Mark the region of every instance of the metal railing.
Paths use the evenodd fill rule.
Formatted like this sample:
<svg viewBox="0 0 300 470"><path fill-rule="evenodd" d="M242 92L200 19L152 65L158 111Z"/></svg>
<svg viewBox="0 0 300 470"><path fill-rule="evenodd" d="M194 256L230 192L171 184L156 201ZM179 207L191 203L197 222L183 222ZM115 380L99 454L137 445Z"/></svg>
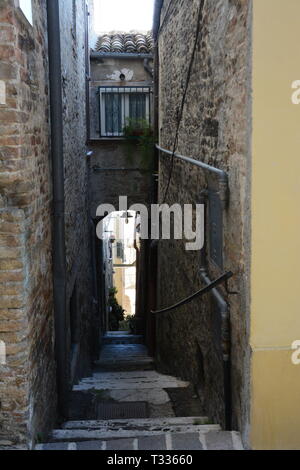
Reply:
<svg viewBox="0 0 300 470"><path fill-rule="evenodd" d="M223 207L226 207L229 199L229 192L228 175L225 171L212 166L205 163L201 161L194 159L190 157L184 156L176 152L173 155L173 152L163 148L156 143L156 148L161 152L172 157L173 156L178 159L186 162L196 166L207 172L211 173L217 177L218 183L219 196L222 203Z"/></svg>
<svg viewBox="0 0 300 470"><path fill-rule="evenodd" d="M190 302L196 298L205 294L211 292L217 307L217 312L215 315L215 322L217 323L219 332L217 340L222 355L224 383L223 384L225 415L225 429L231 430L232 403L231 376L231 346L230 323L230 307L216 287L233 276L233 272L227 272L213 282L206 271L206 262L203 260L204 264L200 270L200 275L205 287L191 296L172 306L152 313L164 313L172 310ZM190 157L184 156L178 153L167 150L157 144L156 147L159 151L165 154L198 167L209 174L208 179L208 191L216 191L219 196L223 211L227 207L229 200L229 187L228 174L224 171L200 161ZM203 191L201 196L204 198Z"/></svg>
<svg viewBox="0 0 300 470"><path fill-rule="evenodd" d="M210 283L205 287L188 297L171 306L168 307L161 310L156 311L152 311L151 313L156 314L165 313L173 310L178 308L191 302L195 299L209 292L217 287L217 286L231 278L234 274L231 272L227 272L214 281L210 281Z"/></svg>

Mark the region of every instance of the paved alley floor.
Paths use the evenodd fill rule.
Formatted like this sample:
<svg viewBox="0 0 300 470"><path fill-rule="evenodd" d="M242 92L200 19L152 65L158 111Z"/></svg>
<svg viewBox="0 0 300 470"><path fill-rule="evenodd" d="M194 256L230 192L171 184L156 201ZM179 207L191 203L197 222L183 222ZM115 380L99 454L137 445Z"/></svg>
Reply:
<svg viewBox="0 0 300 470"><path fill-rule="evenodd" d="M154 370L154 360L149 356L140 336L130 335L123 332L113 332L106 335L100 357L96 363L93 375L83 379L73 387L70 403L69 420L64 423L61 428L53 431L48 442L37 446L35 450L199 450L216 449L225 450L242 449L239 433L222 431L219 425L210 423L208 418L200 413L193 415L192 411L201 411L201 405L190 384L177 378L159 373ZM178 416L177 408L184 415ZM181 407L177 407L176 403L180 402ZM171 398L176 394L177 400Z"/></svg>

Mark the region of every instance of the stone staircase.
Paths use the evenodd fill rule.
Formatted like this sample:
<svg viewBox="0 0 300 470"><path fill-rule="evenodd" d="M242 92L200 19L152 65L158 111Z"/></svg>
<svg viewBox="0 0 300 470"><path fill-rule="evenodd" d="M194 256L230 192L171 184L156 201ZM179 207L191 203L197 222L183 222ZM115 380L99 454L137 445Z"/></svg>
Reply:
<svg viewBox="0 0 300 470"><path fill-rule="evenodd" d="M36 445L35 450L168 450L242 450L239 433L222 431L219 425L209 424L208 418L197 414L192 416L194 410L198 411L200 406L195 396L190 397L191 388L189 383L170 376L160 374L154 370L154 361L148 356L141 337L118 332L107 334L99 361L95 362L95 369L92 377L84 378L73 389L70 410L70 420L64 423L61 428L53 431L47 443ZM171 398L173 392L179 393L188 404L186 416L177 416Z"/></svg>

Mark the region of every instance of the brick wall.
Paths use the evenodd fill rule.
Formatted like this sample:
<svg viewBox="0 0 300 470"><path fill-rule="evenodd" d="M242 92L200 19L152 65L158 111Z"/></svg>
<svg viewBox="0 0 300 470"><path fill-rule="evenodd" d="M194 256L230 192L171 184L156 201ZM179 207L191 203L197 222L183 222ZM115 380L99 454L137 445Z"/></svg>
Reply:
<svg viewBox="0 0 300 470"><path fill-rule="evenodd" d="M0 302L0 339L5 341L7 349L7 365L0 367L0 440L16 443L27 442L34 435L47 431L53 424L56 403L53 328L51 256L51 181L49 151L49 119L46 12L45 2L33 1L34 17L34 27L30 26L22 15L14 6L12 1L0 1L0 57L0 79L6 83L6 104L0 105L0 158L1 164L0 189L1 193L0 232L1 243L0 254L1 297Z"/></svg>
<svg viewBox="0 0 300 470"><path fill-rule="evenodd" d="M238 295L228 296L223 289L223 294L230 305L231 317L233 426L246 432L248 420L248 385L249 351L248 341L249 287L249 181L250 90L251 2L247 0L205 0L198 44L179 135L178 152L206 162L229 172L230 204L224 215L224 270L231 270L236 274L230 284L231 291L239 291ZM200 389L208 414L217 422L224 424L224 414L223 373L221 360L214 347L213 326L213 313L210 296L206 296L202 301L198 300L173 312L160 317L157 328L158 334L158 361L161 369L193 381ZM200 0L192 0L188 3L182 0L174 0L159 37L160 83L160 144L170 150L173 146L175 128L196 31L196 22ZM168 306L192 293L202 286L199 271L201 264L199 252L186 252L182 241L161 241L159 247L159 266L158 270L159 306ZM200 203L200 191L206 187L206 180L201 170L176 160L167 200L168 203ZM160 162L160 200L162 200L169 176L170 160L162 156ZM208 261L208 270L212 280L221 274L221 270ZM167 12L169 1L164 1L161 20Z"/></svg>
<svg viewBox="0 0 300 470"><path fill-rule="evenodd" d="M0 1L0 79L6 83L6 104L0 105L0 160L1 164L0 185L1 196L0 223L0 274L1 278L0 319L0 340L5 341L7 348L7 365L0 367L0 446L7 444L31 444L34 440L45 437L54 424L56 417L56 371L54 355L54 334L52 276L52 202L49 111L47 25L46 1L33 0L33 24L32 28L12 1ZM95 313L92 309L91 274L90 228L88 213L88 161L86 156L85 63L84 23L85 17L85 1L61 1L62 84L64 113L63 118L65 176L67 284L67 320L66 339L70 353L67 367L70 386L76 377L89 372L92 346L92 323ZM70 312L75 299L76 320L70 319ZM76 334L71 334L71 323L76 325ZM71 342L76 342L76 348L71 351Z"/></svg>

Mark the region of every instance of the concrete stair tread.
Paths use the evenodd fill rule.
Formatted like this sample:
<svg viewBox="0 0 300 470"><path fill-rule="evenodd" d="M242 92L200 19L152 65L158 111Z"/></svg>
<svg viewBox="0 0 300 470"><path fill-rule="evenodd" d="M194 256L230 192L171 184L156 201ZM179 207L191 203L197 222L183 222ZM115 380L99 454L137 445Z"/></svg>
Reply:
<svg viewBox="0 0 300 470"><path fill-rule="evenodd" d="M166 376L153 371L149 375L146 370L144 373L129 374L125 372L113 375L109 373L98 374L91 377L82 379L79 383L73 387L73 391L79 391L92 389L101 390L127 390L139 388L140 389L147 389L160 388L164 389L169 388L184 388L189 386L189 382L186 382L171 376Z"/></svg>
<svg viewBox="0 0 300 470"><path fill-rule="evenodd" d="M125 353L132 354L130 353L137 354L143 354L148 357L146 345L140 344L106 344L108 345L104 345L101 352L101 356L106 355L111 352L114 352L121 356Z"/></svg>
<svg viewBox="0 0 300 470"><path fill-rule="evenodd" d="M95 367L97 371L102 371L106 370L111 372L116 371L148 370L154 368L154 359L148 355L147 348L141 344L104 344L99 360L94 363Z"/></svg>
<svg viewBox="0 0 300 470"><path fill-rule="evenodd" d="M222 431L218 424L209 424L206 416L185 416L185 411L181 412L182 416L176 417L171 398L172 393L183 393L186 397L191 384L175 377L160 374L154 370L154 359L148 356L145 346L139 343L141 338L130 338L130 335L123 335L118 332L114 332L106 336L107 342L104 346L99 360L95 362L94 374L90 377L83 378L79 383L73 387L73 395L87 401L92 400L95 411L88 416L119 416L113 413L106 415L97 411L101 404L118 404L126 409L129 402L138 409L137 403L147 403L148 411L140 416L151 416L151 418L121 419L94 419L67 421L62 425L62 429L57 429L52 432L49 443L36 446L36 450L168 450L241 450L242 446L239 433ZM195 414L200 413L201 408L195 408ZM131 411L128 416L139 416ZM127 416L124 412L121 416Z"/></svg>
<svg viewBox="0 0 300 470"><path fill-rule="evenodd" d="M127 335L125 336L131 336L130 332L126 330L126 331L119 330L117 331L107 331L104 336L105 337L115 337Z"/></svg>
<svg viewBox="0 0 300 470"><path fill-rule="evenodd" d="M112 429L117 428L117 429L126 427L126 429L137 428L146 428L151 430L153 428L164 428L172 426L191 425L207 425L209 420L208 417L198 416L194 417L182 417L150 418L128 419L99 420L90 420L68 421L63 424L63 429L95 429L108 428Z"/></svg>
<svg viewBox="0 0 300 470"><path fill-rule="evenodd" d="M107 335L103 337L103 345L130 345L141 344L145 341L144 340L143 336L139 335L126 335L122 334L124 335Z"/></svg>
<svg viewBox="0 0 300 470"><path fill-rule="evenodd" d="M114 340L118 341L120 339L132 340L139 339L143 339L143 336L141 335L130 334L125 332L118 332L121 334L109 334L109 333L103 336L103 340L105 341L106 339L110 340Z"/></svg>
<svg viewBox="0 0 300 470"><path fill-rule="evenodd" d="M182 381L174 376L161 374L153 370L154 371L138 371L118 372L108 373L110 372L95 373L90 377L83 378L80 382L98 381L107 382L111 382L123 380L130 381L150 381L161 380L165 381L167 380Z"/></svg>
<svg viewBox="0 0 300 470"><path fill-rule="evenodd" d="M115 429L104 428L100 429L60 429L52 431L51 441L56 442L68 441L73 442L91 440L100 440L124 438L136 438L161 435L167 432L171 434L176 433L182 434L193 433L206 433L212 431L220 431L220 425L175 425L173 426L167 426L166 429L159 428L151 430L143 429L140 428L134 429L121 428Z"/></svg>
<svg viewBox="0 0 300 470"><path fill-rule="evenodd" d="M171 403L170 395L161 387L154 388L152 387L144 388L135 386L130 388L103 389L103 385L88 385L86 384L81 386L80 385L73 387L73 392L84 392L99 393L104 395L106 401L117 402L146 402L151 405L161 405Z"/></svg>
<svg viewBox="0 0 300 470"><path fill-rule="evenodd" d="M105 439L77 440L61 442L53 442L37 445L34 450L128 450L243 450L239 433L235 432L214 430L203 432L174 432L176 433L169 432L162 434L146 436Z"/></svg>
<svg viewBox="0 0 300 470"><path fill-rule="evenodd" d="M163 376L166 377L174 377L172 376L168 376L160 374L154 370L145 371L141 370L139 371L130 371L108 372L95 372L92 377L95 379L103 380L118 379L128 378L129 379L134 379L139 378L137 379L149 378L149 379Z"/></svg>

